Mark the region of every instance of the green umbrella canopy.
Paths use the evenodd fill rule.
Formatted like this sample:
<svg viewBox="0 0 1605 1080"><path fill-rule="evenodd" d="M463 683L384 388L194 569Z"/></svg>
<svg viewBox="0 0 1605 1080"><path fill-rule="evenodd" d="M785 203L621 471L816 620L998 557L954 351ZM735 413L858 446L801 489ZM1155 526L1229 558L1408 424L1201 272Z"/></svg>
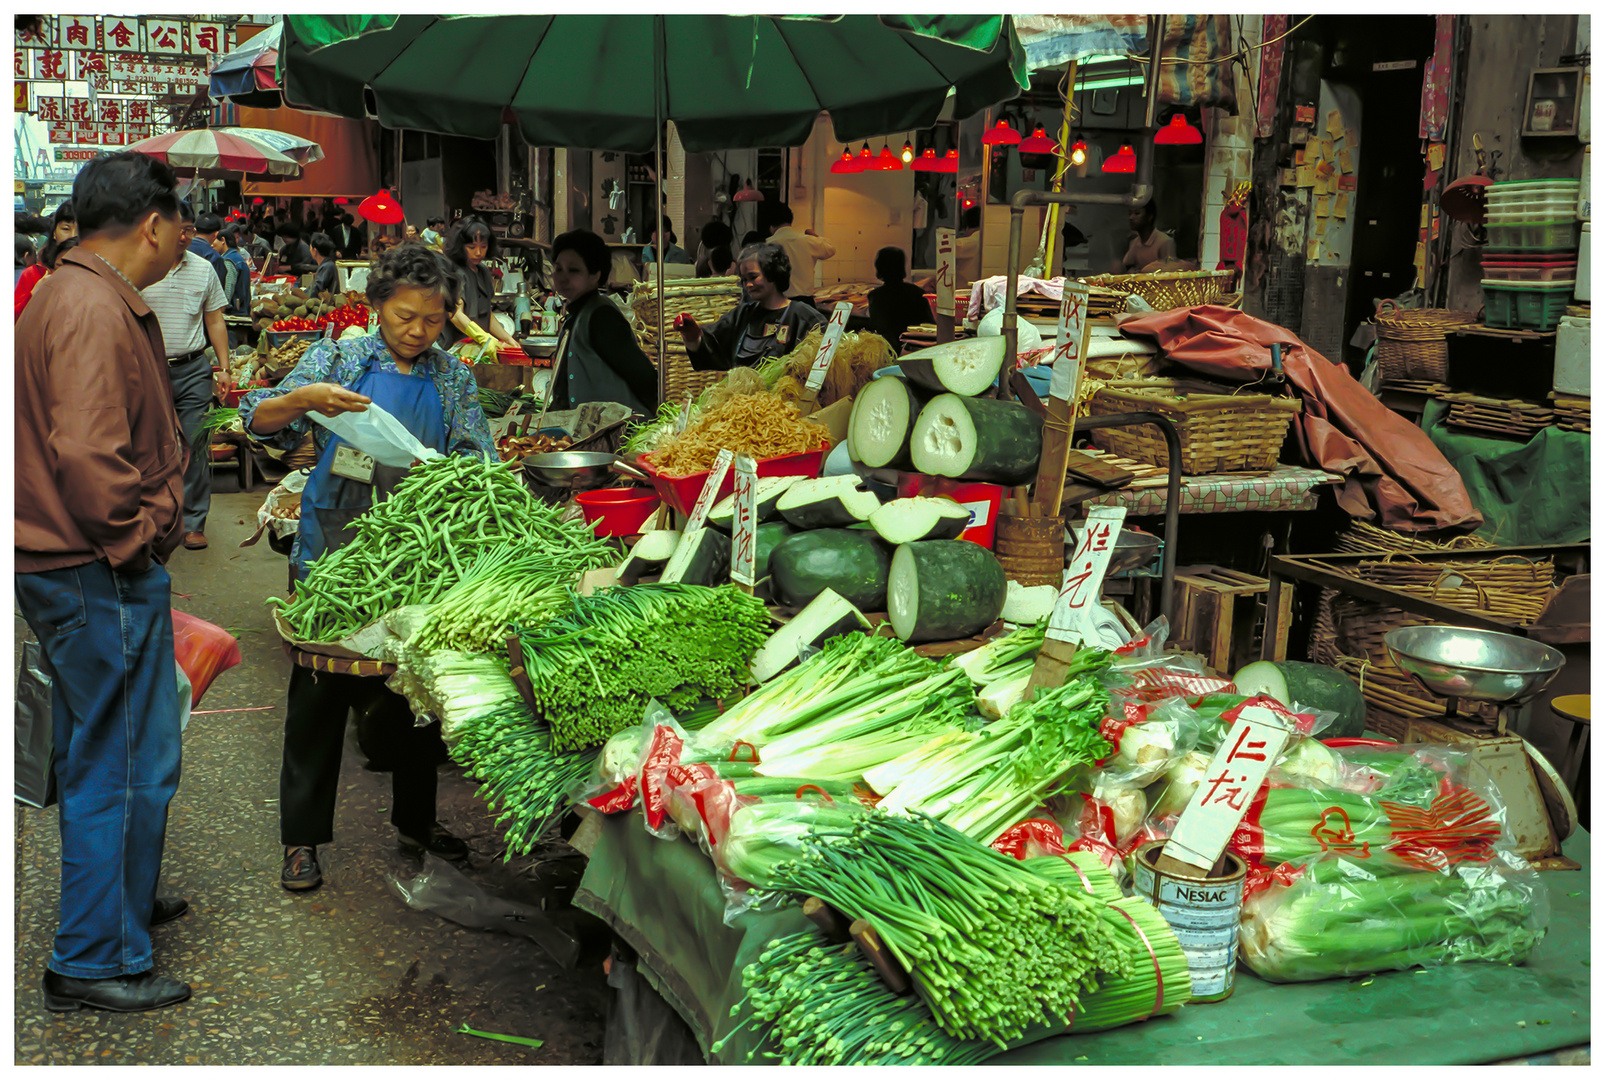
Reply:
<svg viewBox="0 0 1605 1080"><path fill-rule="evenodd" d="M645 153L654 147L659 117L674 121L685 149L694 152L755 146L796 146L806 141L821 110L827 110L841 142L933 125L951 88L959 118L1017 95L1026 83L1024 55L1008 16L734 16L710 15L285 16L278 78L290 103L350 117L375 115L384 126L488 138L498 135L506 110L530 144Z"/></svg>

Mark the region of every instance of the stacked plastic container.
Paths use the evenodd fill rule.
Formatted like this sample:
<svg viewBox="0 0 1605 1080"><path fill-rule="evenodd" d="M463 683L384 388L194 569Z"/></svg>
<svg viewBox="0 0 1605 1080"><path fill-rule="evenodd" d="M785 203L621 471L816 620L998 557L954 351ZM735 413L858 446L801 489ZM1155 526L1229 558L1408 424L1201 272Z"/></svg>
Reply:
<svg viewBox="0 0 1605 1080"><path fill-rule="evenodd" d="M1485 322L1490 327L1555 330L1572 296L1577 280L1580 223L1577 217L1580 183L1578 179L1494 183L1487 190L1488 243L1483 255Z"/></svg>

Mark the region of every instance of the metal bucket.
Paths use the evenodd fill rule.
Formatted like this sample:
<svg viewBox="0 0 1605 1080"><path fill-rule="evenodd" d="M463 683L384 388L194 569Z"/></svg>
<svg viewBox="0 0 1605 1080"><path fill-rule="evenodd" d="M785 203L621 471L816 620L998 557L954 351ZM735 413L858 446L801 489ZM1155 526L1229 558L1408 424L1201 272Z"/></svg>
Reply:
<svg viewBox="0 0 1605 1080"><path fill-rule="evenodd" d="M1159 840L1143 844L1135 853L1134 880L1136 894L1155 906L1175 933L1187 959L1195 1004L1225 1000L1233 991L1239 939L1239 925L1247 867L1244 861L1228 851L1225 856L1228 872L1220 877L1184 878L1159 870L1156 865L1167 841Z"/></svg>

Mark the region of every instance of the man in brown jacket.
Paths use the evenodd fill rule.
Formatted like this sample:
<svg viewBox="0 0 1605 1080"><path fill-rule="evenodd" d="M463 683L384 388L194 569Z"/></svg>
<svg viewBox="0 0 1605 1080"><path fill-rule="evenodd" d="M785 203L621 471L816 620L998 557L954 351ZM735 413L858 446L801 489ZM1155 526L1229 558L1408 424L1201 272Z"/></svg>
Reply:
<svg viewBox="0 0 1605 1080"><path fill-rule="evenodd" d="M123 152L94 160L79 173L72 192L81 241L40 287L15 328L15 589L17 605L39 641L53 684L53 728L62 856L59 927L43 981L44 1003L53 1012L89 1007L131 1013L187 1000L190 986L154 972L150 926L183 915L186 901L156 897L168 809L180 775L180 727L168 574L163 564L180 542L186 448L173 403L160 327L139 291L166 275L179 253L181 228L172 169L142 154Z"/></svg>

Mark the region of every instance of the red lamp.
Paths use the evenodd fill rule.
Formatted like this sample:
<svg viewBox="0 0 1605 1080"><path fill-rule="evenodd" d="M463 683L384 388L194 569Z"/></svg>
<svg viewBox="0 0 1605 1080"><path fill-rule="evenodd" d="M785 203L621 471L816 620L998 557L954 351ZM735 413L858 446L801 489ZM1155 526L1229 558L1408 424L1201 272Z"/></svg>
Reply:
<svg viewBox="0 0 1605 1080"><path fill-rule="evenodd" d="M346 205L349 201L344 197L337 197L332 201L337 205Z"/></svg>
<svg viewBox="0 0 1605 1080"><path fill-rule="evenodd" d="M889 144L884 144L882 150L875 160L875 170L880 171L899 171L903 170L903 164L898 155L889 150Z"/></svg>
<svg viewBox="0 0 1605 1080"><path fill-rule="evenodd" d="M377 224L400 224L405 218L403 210L387 189L382 189L380 192L363 200L358 207L359 214L366 219Z"/></svg>
<svg viewBox="0 0 1605 1080"><path fill-rule="evenodd" d="M733 198L735 202L749 202L764 201L764 197L762 193L754 188L750 180L746 182L743 189L736 194Z"/></svg>
<svg viewBox="0 0 1605 1080"><path fill-rule="evenodd" d="M1053 154L1058 152L1058 144L1047 135L1044 128L1039 124L1031 136L1019 142L1019 152L1023 154Z"/></svg>
<svg viewBox="0 0 1605 1080"><path fill-rule="evenodd" d="M850 150L844 148L841 157L831 165L830 172L836 174L852 174L860 171L859 167Z"/></svg>
<svg viewBox="0 0 1605 1080"><path fill-rule="evenodd" d="M1169 123L1156 132L1154 142L1159 145L1177 145L1200 144L1203 140L1202 132L1190 126L1182 114L1178 113L1173 115Z"/></svg>
<svg viewBox="0 0 1605 1080"><path fill-rule="evenodd" d="M263 197L255 197L253 200L253 205L264 205L265 201Z"/></svg>
<svg viewBox="0 0 1605 1080"><path fill-rule="evenodd" d="M943 173L956 175L958 171L959 157L957 149L951 149L943 156L939 167L932 170Z"/></svg>
<svg viewBox="0 0 1605 1080"><path fill-rule="evenodd" d="M1133 147L1129 144L1123 144L1117 153L1107 158L1102 165L1102 171L1108 173L1132 173L1136 171L1136 159Z"/></svg>
<svg viewBox="0 0 1605 1080"><path fill-rule="evenodd" d="M867 140L863 145L856 159L857 166L859 171L864 171L873 170L876 166L876 160L875 156L868 146Z"/></svg>
<svg viewBox="0 0 1605 1080"><path fill-rule="evenodd" d="M932 172L942 172L941 161L937 156L933 148L926 148L912 163L910 167L913 171Z"/></svg>
<svg viewBox="0 0 1605 1080"><path fill-rule="evenodd" d="M1022 141L1020 133L1015 129L1004 119L1000 119L996 125L983 134L982 141L984 145L1019 145Z"/></svg>

